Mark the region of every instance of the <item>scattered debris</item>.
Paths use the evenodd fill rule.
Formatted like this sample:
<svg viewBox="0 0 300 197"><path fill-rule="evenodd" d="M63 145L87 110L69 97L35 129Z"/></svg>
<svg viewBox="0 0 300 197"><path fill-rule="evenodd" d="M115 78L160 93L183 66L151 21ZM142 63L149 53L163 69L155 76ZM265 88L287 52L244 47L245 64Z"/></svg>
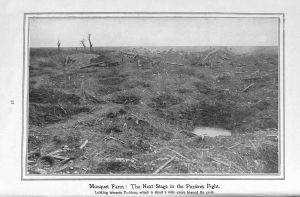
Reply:
<svg viewBox="0 0 300 197"><path fill-rule="evenodd" d="M48 168L52 167L55 163L55 160L53 156L52 156L46 155L48 156L43 156L39 158L37 163L39 167L40 165L41 167L42 168Z"/></svg>
<svg viewBox="0 0 300 197"><path fill-rule="evenodd" d="M204 173L278 173L278 144L278 54L251 53L239 54L229 47L192 47L187 49L180 47L167 48L125 47L111 49L94 47L92 52L61 49L60 54L49 49L31 49L29 72L29 121L27 169L29 174L128 174L177 173L188 173L199 174ZM232 136L214 136L202 134L197 136L191 132L197 127L209 127L226 129L232 132ZM171 151L175 156L169 159L166 150Z"/></svg>
<svg viewBox="0 0 300 197"><path fill-rule="evenodd" d="M164 62L167 64L178 66L184 66L184 64L175 63L169 62Z"/></svg>
<svg viewBox="0 0 300 197"><path fill-rule="evenodd" d="M176 155L171 158L156 170L155 171L153 174L157 174L162 170L173 161L176 157Z"/></svg>
<svg viewBox="0 0 300 197"><path fill-rule="evenodd" d="M247 86L247 87L242 90L242 92L246 92L247 91L253 86L254 86L254 83L251 83L251 84Z"/></svg>
<svg viewBox="0 0 300 197"><path fill-rule="evenodd" d="M182 158L188 160L186 161L190 161L191 160L181 154L174 150L169 148L164 148L171 151L175 153L179 156L182 157Z"/></svg>
<svg viewBox="0 0 300 197"><path fill-rule="evenodd" d="M84 142L80 147L80 149L82 149L87 145L88 141L89 140L85 140Z"/></svg>
<svg viewBox="0 0 300 197"><path fill-rule="evenodd" d="M237 143L227 148L230 149L237 146L241 144L240 142L238 143Z"/></svg>
<svg viewBox="0 0 300 197"><path fill-rule="evenodd" d="M105 67L106 66L105 62L99 62L95 63L92 63L86 66L79 68L82 69L90 68L99 67Z"/></svg>
<svg viewBox="0 0 300 197"><path fill-rule="evenodd" d="M94 96L93 96L86 91L87 90L82 90L82 93L83 95L87 100L93 102L91 103L95 103L102 104L106 102L103 101L98 99Z"/></svg>
<svg viewBox="0 0 300 197"><path fill-rule="evenodd" d="M110 139L114 140L123 144L127 144L126 143L118 139L111 136L106 136L103 140L105 141L109 139Z"/></svg>
<svg viewBox="0 0 300 197"><path fill-rule="evenodd" d="M216 158L210 157L208 157L214 161L214 162L222 164L228 167L232 166L231 165Z"/></svg>

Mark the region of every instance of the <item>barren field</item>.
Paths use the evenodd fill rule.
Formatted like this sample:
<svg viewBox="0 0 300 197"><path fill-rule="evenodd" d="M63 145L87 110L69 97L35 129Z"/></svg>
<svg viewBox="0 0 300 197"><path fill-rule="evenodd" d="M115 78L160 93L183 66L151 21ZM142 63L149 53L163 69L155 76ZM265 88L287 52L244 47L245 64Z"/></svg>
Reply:
<svg viewBox="0 0 300 197"><path fill-rule="evenodd" d="M93 52L87 52L64 48L59 53L54 49L36 48L30 50L29 83L29 127L27 135L27 174L49 174L53 175L68 174L195 174L201 175L212 174L245 174L278 173L278 59L277 48L264 47L239 54L239 48L221 47L208 47L198 51L187 48L170 48L117 47L115 48L95 48ZM206 134L194 130L205 130Z"/></svg>

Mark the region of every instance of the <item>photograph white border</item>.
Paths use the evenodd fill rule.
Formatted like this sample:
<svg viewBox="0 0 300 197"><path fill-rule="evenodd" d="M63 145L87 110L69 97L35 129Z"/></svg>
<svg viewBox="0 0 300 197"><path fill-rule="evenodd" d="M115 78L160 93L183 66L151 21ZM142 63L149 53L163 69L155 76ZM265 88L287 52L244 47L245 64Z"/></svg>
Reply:
<svg viewBox="0 0 300 197"><path fill-rule="evenodd" d="M42 12L38 13L24 13L23 40L23 74L22 85L23 89L22 94L22 147L21 174L22 180L285 180L285 153L284 148L285 144L284 127L285 95L284 80L285 82L284 73L284 13L231 13L213 12L209 13L201 12L202 13L194 12L107 12L103 13L91 12L77 12L71 13ZM209 174L193 175L189 174L160 175L153 175L149 174L139 175L58 175L27 175L26 161L27 147L28 121L29 91L28 92L29 72L29 31L30 25L29 23L31 18L137 18L142 18L278 18L279 22L279 32L278 36L279 42L279 74L279 110L278 108L279 116L279 174L242 174Z"/></svg>

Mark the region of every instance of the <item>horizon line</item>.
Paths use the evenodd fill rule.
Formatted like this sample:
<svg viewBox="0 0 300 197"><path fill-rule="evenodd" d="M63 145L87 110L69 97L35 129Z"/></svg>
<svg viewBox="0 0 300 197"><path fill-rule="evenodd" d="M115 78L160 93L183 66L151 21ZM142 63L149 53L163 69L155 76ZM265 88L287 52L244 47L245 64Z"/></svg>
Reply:
<svg viewBox="0 0 300 197"><path fill-rule="evenodd" d="M93 46L93 48L106 47L279 47L279 45L115 45L111 46ZM28 48L57 48L57 46L31 46ZM62 46L59 48L84 48L81 46ZM85 47L88 48L89 48L89 46Z"/></svg>

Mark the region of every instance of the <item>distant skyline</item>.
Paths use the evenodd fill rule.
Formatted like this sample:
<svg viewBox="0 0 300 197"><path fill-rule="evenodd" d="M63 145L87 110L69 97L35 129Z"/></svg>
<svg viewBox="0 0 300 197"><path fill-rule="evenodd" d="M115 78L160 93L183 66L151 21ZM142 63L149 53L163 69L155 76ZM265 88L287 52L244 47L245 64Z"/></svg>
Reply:
<svg viewBox="0 0 300 197"><path fill-rule="evenodd" d="M35 18L30 20L30 47L56 47L57 40L61 40L61 47L80 47L79 41L84 38L88 47L87 34L91 33L93 42L95 47L124 46L278 46L278 19L274 18L81 18Z"/></svg>

